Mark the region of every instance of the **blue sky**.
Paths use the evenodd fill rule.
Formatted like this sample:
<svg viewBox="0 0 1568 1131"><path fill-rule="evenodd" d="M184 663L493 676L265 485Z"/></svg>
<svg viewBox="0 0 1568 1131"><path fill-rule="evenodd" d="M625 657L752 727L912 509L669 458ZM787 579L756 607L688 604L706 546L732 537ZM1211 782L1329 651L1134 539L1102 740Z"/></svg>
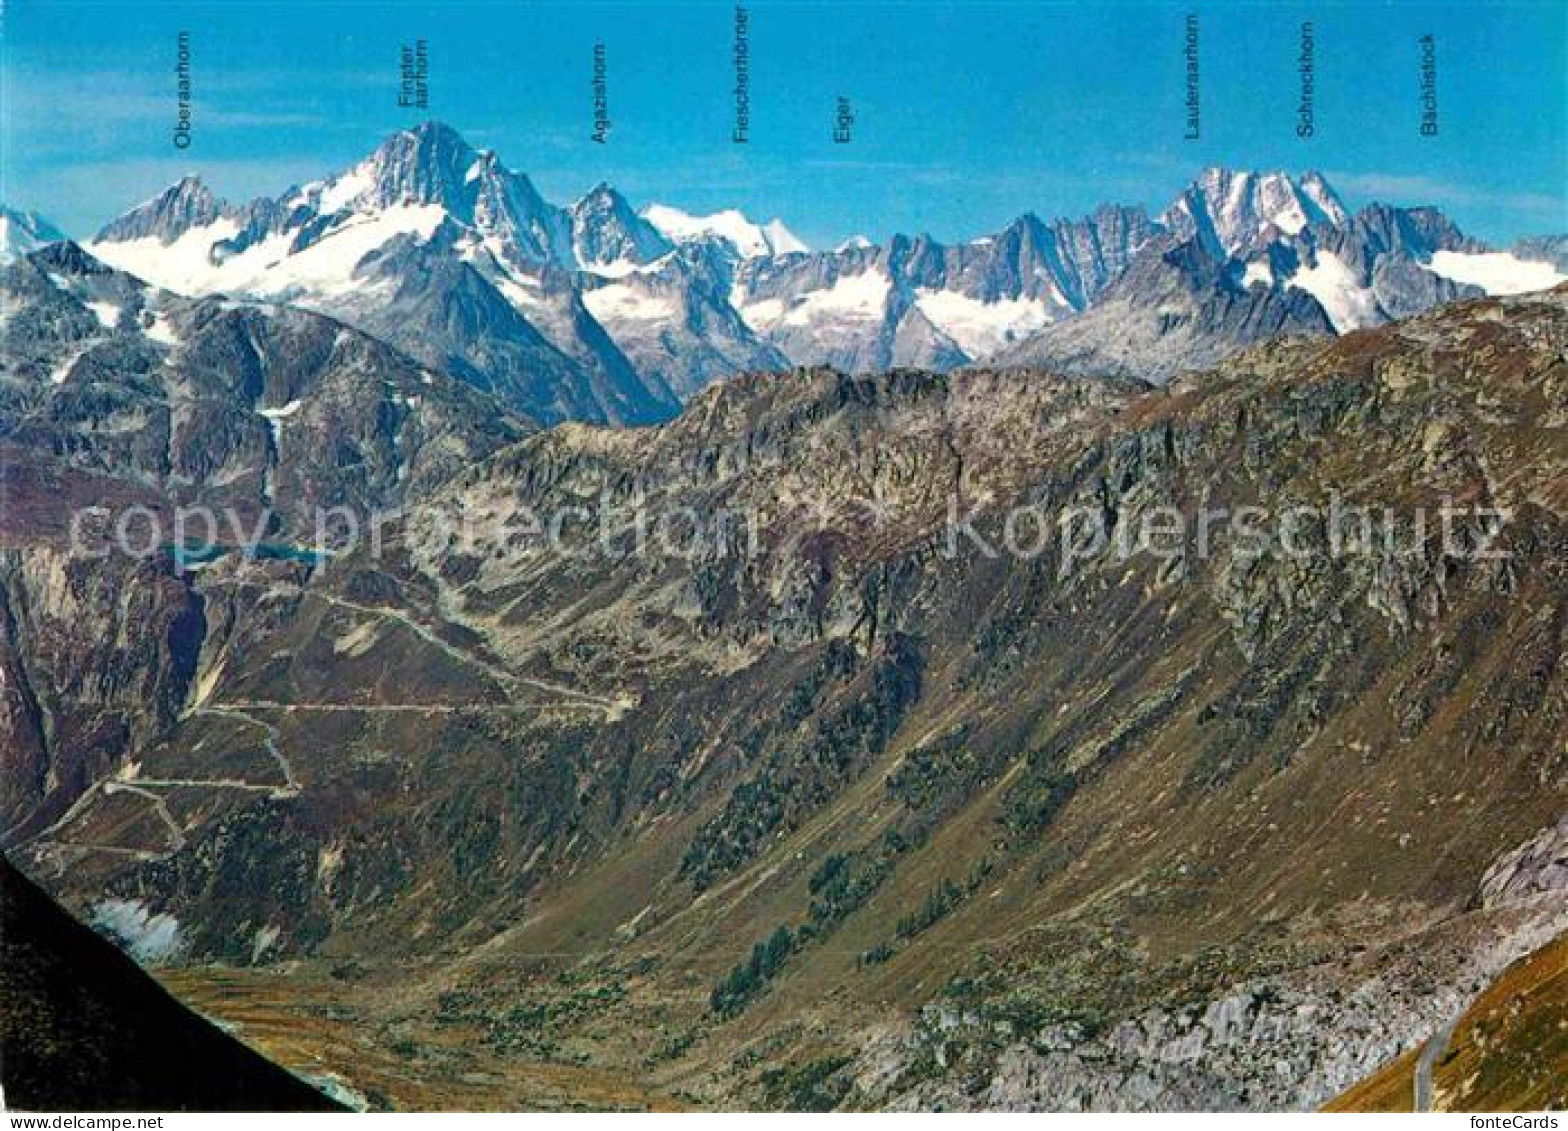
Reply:
<svg viewBox="0 0 1568 1131"><path fill-rule="evenodd" d="M90 3L11 0L3 6L4 150L0 155L0 198L41 211L80 236L189 171L232 199L269 194L353 164L391 130L436 116L530 175L549 198L565 202L607 178L640 206L657 200L698 212L736 205L758 220L778 215L816 247L860 232L879 239L896 230L960 239L998 228L1022 212L1078 216L1104 200L1161 207L1204 165L1324 170L1349 202L1439 203L1469 232L1501 243L1525 233L1568 229L1568 3L1255 3L751 3L753 143L731 145L731 3ZM1182 20L1189 9L1202 19L1204 138L1183 141ZM1293 135L1299 23L1315 23L1319 87L1317 137L1306 142ZM428 115L396 106L398 47L419 36L430 41L432 102ZM194 147L173 149L175 32L191 31L196 98ZM1442 132L1435 140L1418 136L1418 35L1437 35ZM591 54L596 39L608 45L612 133L608 146L592 143ZM858 119L851 145L832 144L834 100L849 96Z"/></svg>

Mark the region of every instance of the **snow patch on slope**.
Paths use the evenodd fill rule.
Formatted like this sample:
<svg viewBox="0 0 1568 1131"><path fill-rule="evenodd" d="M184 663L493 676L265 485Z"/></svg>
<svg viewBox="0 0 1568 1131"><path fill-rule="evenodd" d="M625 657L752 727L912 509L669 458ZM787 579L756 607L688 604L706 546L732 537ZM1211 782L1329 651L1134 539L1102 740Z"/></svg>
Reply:
<svg viewBox="0 0 1568 1131"><path fill-rule="evenodd" d="M1306 291L1322 306L1337 333L1342 333L1377 324L1381 319L1376 300L1371 292L1360 285L1358 278L1344 262L1332 253L1321 252L1313 266L1300 268L1288 281L1289 285Z"/></svg>
<svg viewBox="0 0 1568 1131"><path fill-rule="evenodd" d="M211 251L215 245L236 235L239 227L231 219L221 219L211 224L189 229L171 243L165 244L155 235L132 240L89 244L87 250L103 262L153 284L183 294L198 294L222 289L223 268L212 262Z"/></svg>
<svg viewBox="0 0 1568 1131"><path fill-rule="evenodd" d="M262 408L256 411L266 419L272 435L274 450L280 446L283 422L298 412L302 405L301 400L295 399L280 407Z"/></svg>
<svg viewBox="0 0 1568 1131"><path fill-rule="evenodd" d="M696 216L669 206L654 204L643 210L642 216L669 240L681 242L708 237L717 237L730 243L742 258L754 258L775 254L808 251L807 245L792 233L777 218L761 226L752 222L738 210L730 209L704 216Z"/></svg>
<svg viewBox="0 0 1568 1131"><path fill-rule="evenodd" d="M1046 325L1051 319L1046 305L1042 301L1023 298L986 302L954 291L923 289L917 292L916 306L936 328L953 340L971 359L989 356L1013 341Z"/></svg>
<svg viewBox="0 0 1568 1131"><path fill-rule="evenodd" d="M759 300L738 309L743 319L754 329L771 329L779 326L802 327L840 322L880 321L884 316L892 284L888 276L878 271L867 271L857 274L840 276L832 285L812 292L787 304L779 299Z"/></svg>
<svg viewBox="0 0 1568 1131"><path fill-rule="evenodd" d="M1491 295L1508 295L1550 289L1568 278L1548 262L1521 259L1510 252L1467 253L1442 250L1434 253L1428 266L1436 274L1455 282L1478 286Z"/></svg>
<svg viewBox="0 0 1568 1131"><path fill-rule="evenodd" d="M156 965L175 958L185 948L180 924L173 915L151 912L141 900L105 899L95 904L90 915L90 925L114 938L137 962L146 965Z"/></svg>
<svg viewBox="0 0 1568 1131"><path fill-rule="evenodd" d="M526 276L518 276L502 271L488 276L491 282L511 305L526 317L530 318L552 313L537 281Z"/></svg>
<svg viewBox="0 0 1568 1131"><path fill-rule="evenodd" d="M122 309L116 304L100 301L87 301L85 304L104 328L113 329L118 323Z"/></svg>
<svg viewBox="0 0 1568 1131"><path fill-rule="evenodd" d="M630 286L618 284L587 291L583 295L583 302L593 316L602 322L657 322L672 321L679 317L678 305L669 298L645 294Z"/></svg>
<svg viewBox="0 0 1568 1131"><path fill-rule="evenodd" d="M86 347L66 353L54 367L51 372L49 378L50 382L55 385L61 385L68 379L76 364L86 351Z"/></svg>
<svg viewBox="0 0 1568 1131"><path fill-rule="evenodd" d="M333 214L346 207L362 194L375 186L373 171L368 161L322 187L317 203L318 210L324 214Z"/></svg>
<svg viewBox="0 0 1568 1131"><path fill-rule="evenodd" d="M238 254L216 261L213 252L217 244L236 235L236 225L227 219L187 231L167 246L154 237L90 245L89 250L104 262L168 290L190 295L230 292L275 298L306 290L314 297L338 295L358 288L354 270L363 258L397 236L408 234L427 240L448 214L442 206L406 204L355 217L332 228L306 248L290 253L293 233L278 233Z"/></svg>
<svg viewBox="0 0 1568 1131"><path fill-rule="evenodd" d="M585 269L595 275L606 278L618 279L637 274L647 275L658 273L667 264L669 253L651 262L643 264L630 259L618 259L614 261L590 264Z"/></svg>
<svg viewBox="0 0 1568 1131"><path fill-rule="evenodd" d="M1249 288L1253 283L1260 283L1266 287L1272 287L1274 280L1273 270L1267 260L1259 259L1248 263L1243 274L1242 285Z"/></svg>
<svg viewBox="0 0 1568 1131"><path fill-rule="evenodd" d="M162 313L157 313L144 331L145 335L148 339L171 347L180 345L181 340L179 336L175 331L168 316Z"/></svg>
<svg viewBox="0 0 1568 1131"><path fill-rule="evenodd" d="M321 239L284 260L263 275L252 289L261 294L281 294L297 287L319 295L335 295L356 289L355 268L362 259L397 236L410 234L426 241L449 214L440 205L409 205L392 207L362 219L356 219L331 230Z"/></svg>
<svg viewBox="0 0 1568 1131"><path fill-rule="evenodd" d="M294 399L282 406L258 409L259 414L274 420L285 419L295 414L302 405L302 400Z"/></svg>

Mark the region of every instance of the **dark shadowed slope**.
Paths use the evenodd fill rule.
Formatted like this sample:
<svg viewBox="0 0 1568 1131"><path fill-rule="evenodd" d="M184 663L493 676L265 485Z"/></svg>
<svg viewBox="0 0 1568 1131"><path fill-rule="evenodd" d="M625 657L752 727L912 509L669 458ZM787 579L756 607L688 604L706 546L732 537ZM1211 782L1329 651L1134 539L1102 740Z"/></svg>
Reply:
<svg viewBox="0 0 1568 1131"><path fill-rule="evenodd" d="M126 956L75 920L0 857L0 1074L8 1107L38 1110L336 1110L339 1105L179 1004Z"/></svg>

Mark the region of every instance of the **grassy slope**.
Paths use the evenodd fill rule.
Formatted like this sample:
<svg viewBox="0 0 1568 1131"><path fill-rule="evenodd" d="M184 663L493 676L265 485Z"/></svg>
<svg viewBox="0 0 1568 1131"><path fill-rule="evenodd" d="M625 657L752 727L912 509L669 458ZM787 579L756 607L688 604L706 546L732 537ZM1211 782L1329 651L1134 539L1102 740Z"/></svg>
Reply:
<svg viewBox="0 0 1568 1131"><path fill-rule="evenodd" d="M1467 1009L1433 1070L1434 1106L1440 1110L1471 1112L1522 1112L1568 1109L1568 935L1563 935L1513 965ZM1407 1112L1412 1110L1414 1069L1421 1050L1417 1047L1334 1100L1325 1110L1347 1112Z"/></svg>

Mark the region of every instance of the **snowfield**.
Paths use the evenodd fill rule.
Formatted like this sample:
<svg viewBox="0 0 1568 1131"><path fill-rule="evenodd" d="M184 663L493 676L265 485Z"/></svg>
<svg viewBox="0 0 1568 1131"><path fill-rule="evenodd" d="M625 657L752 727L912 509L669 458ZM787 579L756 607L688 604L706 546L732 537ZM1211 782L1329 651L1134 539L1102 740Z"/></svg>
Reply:
<svg viewBox="0 0 1568 1131"><path fill-rule="evenodd" d="M1361 286L1355 273L1338 257L1329 252L1318 252L1316 265L1299 269L1289 280L1289 284L1310 293L1323 308L1337 333L1343 333L1377 324L1381 319L1376 299L1369 290Z"/></svg>
<svg viewBox="0 0 1568 1131"><path fill-rule="evenodd" d="M154 237L88 245L88 250L106 263L175 293L193 295L229 292L264 297L282 297L304 290L316 296L340 295L356 289L355 270L361 260L399 235L410 234L427 241L449 213L439 205L400 205L373 213L356 215L334 227L304 249L290 252L296 232L277 233L235 255L218 258L212 253L218 244L238 234L235 222L225 219L187 231L169 245Z"/></svg>
<svg viewBox="0 0 1568 1131"><path fill-rule="evenodd" d="M141 965L158 965L177 957L185 946L179 921L173 915L152 913L141 900L103 899L93 906L90 918L91 925L114 938Z"/></svg>
<svg viewBox="0 0 1568 1131"><path fill-rule="evenodd" d="M923 289L917 292L916 305L932 324L955 342L971 358L988 356L1021 337L1048 324L1053 319L1044 301L1022 298L986 302L955 291Z"/></svg>
<svg viewBox="0 0 1568 1131"><path fill-rule="evenodd" d="M1549 289L1568 278L1549 263L1521 259L1509 252L1468 253L1438 250L1432 257L1429 267L1434 273L1457 282L1478 286L1491 295L1509 295Z"/></svg>
<svg viewBox="0 0 1568 1131"><path fill-rule="evenodd" d="M678 304L669 298L644 294L630 286L618 284L586 291L582 300L594 318L607 323L642 322L666 322L678 319L681 315Z"/></svg>
<svg viewBox="0 0 1568 1131"><path fill-rule="evenodd" d="M759 226L736 209L725 210L706 216L696 216L668 206L655 204L643 210L642 216L669 240L678 243L707 236L715 236L728 241L743 259L808 251L807 245L797 237L778 218Z"/></svg>
<svg viewBox="0 0 1568 1131"><path fill-rule="evenodd" d="M848 322L880 322L884 317L892 286L890 278L882 272L873 270L839 277L830 286L809 292L789 302L778 299L757 300L738 308L741 317L752 329L760 331L782 327L808 327L826 323L830 325Z"/></svg>

